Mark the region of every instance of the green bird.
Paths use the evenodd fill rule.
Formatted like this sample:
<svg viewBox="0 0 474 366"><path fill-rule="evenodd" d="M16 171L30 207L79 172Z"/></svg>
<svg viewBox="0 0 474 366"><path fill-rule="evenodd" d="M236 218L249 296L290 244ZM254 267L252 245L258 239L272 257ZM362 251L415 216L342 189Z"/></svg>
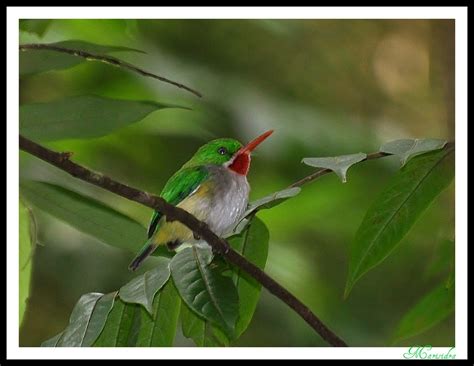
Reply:
<svg viewBox="0 0 474 366"><path fill-rule="evenodd" d="M230 138L224 138L213 140L199 148L192 158L183 165L168 181L159 195L168 202L187 211L208 225L212 231L221 236L229 232L237 223L245 211L247 206L250 189L247 179L247 174L250 168L251 152L271 134L273 129L264 133L244 146L237 140ZM152 254L159 245L167 245L168 249L173 250L184 242L194 244L200 242L200 238L194 236L192 231L178 221L168 222L161 212L155 211L151 219L148 230L148 240L129 266L130 270L135 271L147 257Z"/></svg>

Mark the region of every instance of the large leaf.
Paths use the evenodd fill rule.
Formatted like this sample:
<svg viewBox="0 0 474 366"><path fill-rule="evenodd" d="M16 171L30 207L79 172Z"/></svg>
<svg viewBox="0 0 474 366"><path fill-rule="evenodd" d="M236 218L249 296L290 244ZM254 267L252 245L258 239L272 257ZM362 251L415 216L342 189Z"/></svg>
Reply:
<svg viewBox="0 0 474 366"><path fill-rule="evenodd" d="M263 270L267 260L268 251L269 235L267 227L260 219L255 217L247 228L243 233L228 238L230 245L239 253L251 262ZM245 272L239 268L235 268L233 279L237 289L239 301L239 315L235 329L235 337L238 338L247 328L252 318L260 296L261 284Z"/></svg>
<svg viewBox="0 0 474 366"><path fill-rule="evenodd" d="M346 175L349 168L353 165L365 159L368 156L364 153L356 153L358 154L345 155L333 157L313 158L305 158L301 161L307 165L319 168L328 169L332 170L336 174L337 174L344 184L347 180Z"/></svg>
<svg viewBox="0 0 474 366"><path fill-rule="evenodd" d="M20 106L19 118L20 122L20 132L23 136L36 140L48 141L72 138L91 138L104 136L111 133L120 128L141 120L149 114L160 109L179 107L173 105L147 101L136 101L106 98L97 96L74 96L52 102L25 104Z"/></svg>
<svg viewBox="0 0 474 366"><path fill-rule="evenodd" d="M146 272L142 275L135 278L127 284L120 288L119 295L122 300L128 303L135 303L143 305L150 314L153 314L153 300L155 295L168 280L170 275L169 263L169 259L161 258L155 268Z"/></svg>
<svg viewBox="0 0 474 366"><path fill-rule="evenodd" d="M238 295L234 284L231 278L225 276L219 271L211 266L212 256L212 250L208 247L200 247L195 246L181 250L175 255L171 261L171 272L174 282L179 293L184 302L195 312L199 315L222 328L229 335L233 335L236 320L238 315Z"/></svg>
<svg viewBox="0 0 474 366"><path fill-rule="evenodd" d="M181 320L183 335L188 338L192 339L197 346L202 347L216 347L227 346L229 345L229 341L228 337L215 326L210 323L210 322L199 316L194 312L183 302L181 309Z"/></svg>
<svg viewBox="0 0 474 366"><path fill-rule="evenodd" d="M362 275L385 259L409 230L424 211L440 192L446 188L454 177L454 149L447 149L441 151L425 154L412 159L405 166L393 179L388 187L384 189L368 210L355 236L350 252L349 272L345 292L346 297L355 283Z"/></svg>
<svg viewBox="0 0 474 366"><path fill-rule="evenodd" d="M455 305L455 293L454 286L447 288L444 283L421 299L401 320L393 336L393 344L407 338L417 335L431 328L443 320L454 311Z"/></svg>
<svg viewBox="0 0 474 366"><path fill-rule="evenodd" d="M83 295L75 306L71 315L69 324L58 338L55 337L43 343L42 346L68 347L87 347L91 346L99 336L103 329L109 313L113 306L116 292L104 295L99 293L91 293Z"/></svg>
<svg viewBox="0 0 474 366"><path fill-rule="evenodd" d="M108 316L103 330L100 335L94 343L93 346L98 347L128 347L135 346L137 339L141 321L141 306L134 304L129 304L125 303L120 299L116 299L113 307Z"/></svg>
<svg viewBox="0 0 474 366"><path fill-rule="evenodd" d="M172 347L177 328L180 309L181 300L172 281L168 281L161 291L156 295L153 305L153 311L152 316L141 308L141 326L138 334L137 347Z"/></svg>
<svg viewBox="0 0 474 366"><path fill-rule="evenodd" d="M407 161L413 157L430 151L437 150L442 148L446 145L447 141L439 139L399 139L384 144L380 147L380 151L383 152L396 155L400 158L402 166L406 164Z"/></svg>
<svg viewBox="0 0 474 366"><path fill-rule="evenodd" d="M23 319L29 294L32 264L33 247L36 241L35 234L35 222L29 209L25 206L21 200L19 202L19 323L21 326Z"/></svg>
<svg viewBox="0 0 474 366"><path fill-rule="evenodd" d="M118 212L98 201L80 194L52 184L32 181L25 181L20 184L21 192L25 198L34 205L77 229L94 237L109 245L132 251L136 251L146 240L146 229L128 217Z"/></svg>
<svg viewBox="0 0 474 366"><path fill-rule="evenodd" d="M86 58L76 56L72 54L43 49L25 49L20 51L19 58L19 66L20 76L34 74L48 71L65 69L73 67L81 63L86 61ZM116 52L128 51L144 53L142 51L127 47L117 46L100 45L78 40L69 40L48 44L49 46L58 47L74 50L85 51L94 54L104 54ZM45 24L35 23L27 23L23 26L29 28L28 30L37 33L42 31L41 26L45 26Z"/></svg>

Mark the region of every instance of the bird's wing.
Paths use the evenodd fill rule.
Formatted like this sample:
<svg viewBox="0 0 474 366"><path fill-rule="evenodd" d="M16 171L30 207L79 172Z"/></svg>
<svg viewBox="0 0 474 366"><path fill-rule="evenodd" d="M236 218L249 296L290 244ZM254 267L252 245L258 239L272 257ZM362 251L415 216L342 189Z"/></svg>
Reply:
<svg viewBox="0 0 474 366"><path fill-rule="evenodd" d="M203 166L198 167L193 167L181 169L170 178L161 192L161 197L171 204L176 206L183 200L193 193L208 176L208 170ZM159 222L162 216L162 212L155 211L151 219L148 230L148 239L152 236L156 230Z"/></svg>

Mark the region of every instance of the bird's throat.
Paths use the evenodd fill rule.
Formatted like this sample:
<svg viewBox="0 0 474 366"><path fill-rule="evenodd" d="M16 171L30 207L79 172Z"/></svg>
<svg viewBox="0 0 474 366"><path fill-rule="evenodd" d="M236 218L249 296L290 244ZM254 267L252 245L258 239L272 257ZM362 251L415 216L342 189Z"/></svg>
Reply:
<svg viewBox="0 0 474 366"><path fill-rule="evenodd" d="M247 175L250 165L250 154L246 153L241 153L243 154L238 154L229 166L229 169L239 174L243 175Z"/></svg>

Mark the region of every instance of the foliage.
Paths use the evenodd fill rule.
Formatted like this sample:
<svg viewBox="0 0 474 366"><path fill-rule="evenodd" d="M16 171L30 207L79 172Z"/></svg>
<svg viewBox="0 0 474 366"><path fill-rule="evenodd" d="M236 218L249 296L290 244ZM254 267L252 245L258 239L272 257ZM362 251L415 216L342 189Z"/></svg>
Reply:
<svg viewBox="0 0 474 366"><path fill-rule="evenodd" d="M30 290L30 286L32 266L32 259L34 247L36 239L36 231L34 218L31 212L20 199L19 204L19 282L19 317L20 315L19 323L22 324Z"/></svg>
<svg viewBox="0 0 474 366"><path fill-rule="evenodd" d="M382 261L395 247L412 226L418 218L429 205L450 183L454 176L454 149L447 149L442 151L426 154L413 159L395 176L390 185L381 192L367 212L356 234L351 249L351 257L348 280L346 285L345 296L347 296L355 282L366 272Z"/></svg>
<svg viewBox="0 0 474 366"><path fill-rule="evenodd" d="M406 338L412 337L417 334L421 333L432 327L443 320L454 311L454 286L447 287L444 283L425 296L407 312L401 320L394 334L394 343Z"/></svg>
<svg viewBox="0 0 474 366"><path fill-rule="evenodd" d="M316 158L307 158L303 159L303 163L314 167L328 169L332 170L336 174L337 174L343 183L346 183L347 179L346 177L347 171L351 166L357 163L366 159L367 155L363 153L356 154L346 155L334 157Z"/></svg>
<svg viewBox="0 0 474 366"><path fill-rule="evenodd" d="M172 346L180 323L183 336L199 346L225 346L237 344L258 316L257 306L261 298L260 284L245 272L228 264L206 247L189 247L156 259L154 266L126 282L119 275L114 284L115 291L105 293L89 292L79 298L69 318L69 324L57 335L41 344L49 347L72 346L115 347L126 346ZM173 144L175 135L164 127L178 125L186 104L177 96L172 96L173 103L154 101L155 95L161 96L162 90L149 94L137 75L123 77L108 64L89 65L84 58L60 52L32 49L20 51L20 77L26 85L44 77L53 77L60 70L78 84L82 74L98 69L110 78L111 87L108 91L94 85L94 95L90 94L87 82L70 96L21 103L20 108L20 133L26 137L75 152L77 146L84 154L78 158L140 183L155 190L176 166L165 167L166 160L174 160L165 147L151 154L145 145L155 146L161 132L171 139L169 146L179 159L188 157L192 150L186 143L179 150ZM382 144L378 152L397 155L401 162L401 169L381 188L379 181L383 174L372 174L364 198L371 203L351 243L345 298L362 276L393 254L395 249L409 234L416 222L454 178L454 147L446 145L445 139L402 139ZM35 238L29 206L46 213L85 234L131 255L139 249L146 237L143 217L124 203L114 204L83 189L71 190L60 180L52 182L46 177L20 181L20 191L25 203L20 203L20 322L25 310ZM289 246L295 241L305 241L304 260L310 260L318 248L326 248L331 255L330 247L315 247L330 234L317 232L323 224L310 215L328 202L326 211L333 214L333 231L342 237L352 229L340 220L337 210L360 213L364 206L348 201L337 207L337 202L347 197L339 185L331 185L334 196L319 195L317 190L304 192L299 187L277 190L289 182L277 178L267 191L255 184L256 191L265 197L250 202L242 220L227 239L233 248L258 267L265 269L269 250L269 230L276 246L280 240ZM433 290L407 311L391 336L395 342L421 334L442 321L454 310L454 278L452 269L449 276ZM321 146L315 143L311 150L303 150L304 165L331 170L345 183L348 169L367 158L365 153L317 158ZM297 295L310 299L310 306L324 307L325 294L340 296L342 289L328 289L335 277L322 278L328 287L298 278L289 285ZM148 58L134 47L100 45L119 41L89 42L74 39L53 43L57 46L105 55L114 52ZM213 112L193 110L194 119L186 131L196 131L196 123L208 130L206 119L232 108L227 105L220 110L209 101L201 103ZM20 22L20 29L41 36L60 21L27 21ZM279 266L274 265L268 270L281 278L283 273L295 276L305 268L285 267L297 248L290 247L288 258L281 258ZM262 23L263 31L288 36L298 29L282 23ZM126 161L116 169L100 164L100 158L112 152ZM297 174L295 159L289 157L280 164L288 167L290 178ZM155 170L148 181L142 181L132 172L141 170ZM233 61L229 54L213 60L218 70L218 62ZM277 80L274 88L282 88L292 80ZM265 83L267 70L254 77ZM362 189L354 172L354 188L344 189ZM284 240L273 232L289 231ZM135 95L129 90L140 89L145 97ZM295 201L305 208L292 212ZM110 23L118 27L130 27L130 23ZM381 191L373 201L370 197L375 189ZM432 270L437 274L445 268L444 264ZM339 315L326 310L334 322ZM400 256L391 256L392 260L401 265ZM273 175L269 174L262 179L270 183ZM281 225L267 223L274 217ZM272 322L270 315L264 314L268 324ZM345 102L357 97L347 94ZM147 131L142 135L137 133L140 127ZM174 48L163 40L164 48ZM346 272L338 265L337 274ZM376 292L385 285L378 282ZM369 305L364 302L361 308L367 309ZM302 100L309 97L297 93ZM319 270L331 273L323 266ZM122 153L121 146L129 149ZM269 165L269 171L277 171ZM314 289L326 289L321 293Z"/></svg>
<svg viewBox="0 0 474 366"><path fill-rule="evenodd" d="M380 147L380 151L385 153L394 154L400 157L402 167L408 160L417 155L443 148L447 142L445 140L437 139L402 139L389 142L384 144Z"/></svg>
<svg viewBox="0 0 474 366"><path fill-rule="evenodd" d="M133 251L140 243L144 242L146 235L145 229L141 225L124 215L98 201L67 189L50 183L30 181L24 181L20 183L20 187L22 194L30 203L81 231L86 233L98 239L104 243ZM114 228L121 227L123 231L119 232Z"/></svg>
<svg viewBox="0 0 474 366"><path fill-rule="evenodd" d="M25 136L37 140L56 140L70 138L92 138L106 135L122 127L141 120L149 114L157 110L175 106L149 101L133 101L121 100L92 96L77 96L48 103L25 104L20 107L20 133Z"/></svg>

